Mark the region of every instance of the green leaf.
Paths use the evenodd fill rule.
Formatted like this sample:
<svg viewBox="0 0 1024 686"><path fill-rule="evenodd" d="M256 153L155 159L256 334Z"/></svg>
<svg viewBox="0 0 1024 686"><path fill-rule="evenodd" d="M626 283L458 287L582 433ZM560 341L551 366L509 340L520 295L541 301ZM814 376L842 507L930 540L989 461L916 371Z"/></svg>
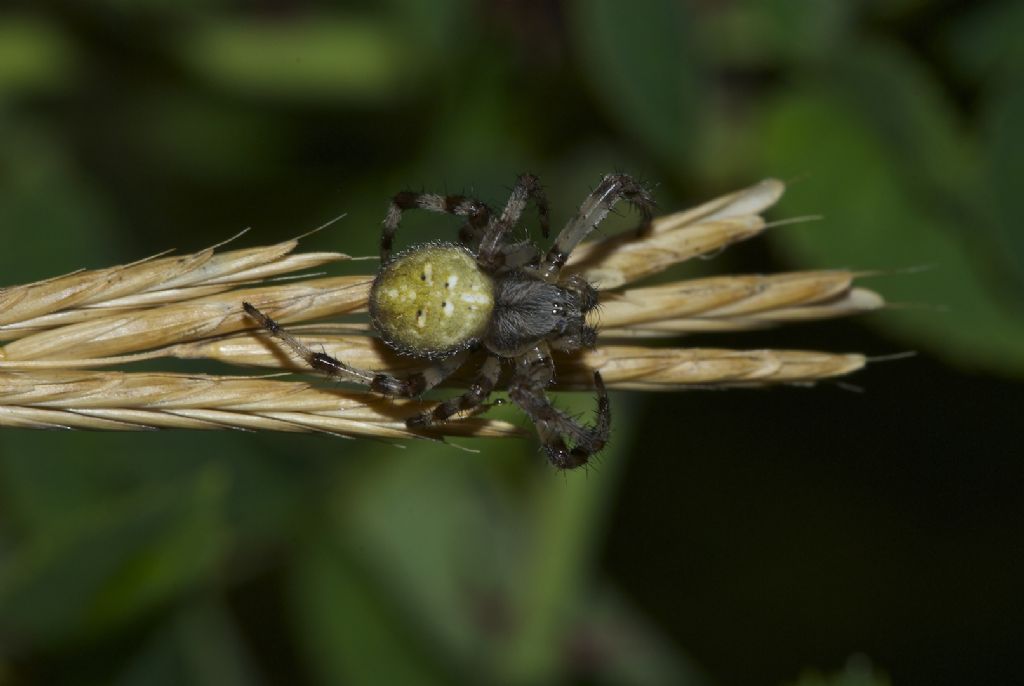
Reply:
<svg viewBox="0 0 1024 686"><path fill-rule="evenodd" d="M4 19L0 26L0 100L21 92L41 90L50 91L65 84L71 72L71 54L65 41L52 25L33 19L5 13ZM11 136L11 132L6 132L5 137Z"/></svg>
<svg viewBox="0 0 1024 686"><path fill-rule="evenodd" d="M952 226L947 215L914 201L904 180L897 172L899 151L888 146L858 115L825 93L796 94L776 104L767 117L762 138L765 168L782 177L809 174L811 178L790 186L782 206L790 214L821 213L827 217L824 223L783 228L770 235L801 266L811 268L847 267L897 271L926 265L931 269L888 279L876 286L896 305L873 320L906 340L911 347L924 346L937 355L965 364L1002 372L1024 373L1024 320L1001 302L1000 294L990 291L986 270Z"/></svg>
<svg viewBox="0 0 1024 686"><path fill-rule="evenodd" d="M984 165L974 140L964 135L953 104L930 71L907 51L889 45L867 43L841 57L831 75L831 92L862 119L890 152L891 162L909 201L944 216L948 230L960 232L959 238L983 259L993 263L994 280L1004 277L1006 287L1024 292L1024 270L1009 248L1007 224L1004 217L1001 225L990 201L993 183L1013 183L1014 176L987 180ZM1003 115L994 143L1009 148L999 151L1008 173L1013 174L1013 140L1016 133Z"/></svg>
<svg viewBox="0 0 1024 686"><path fill-rule="evenodd" d="M570 650L574 626L590 596L589 578L607 504L624 454L613 446L600 455L601 469L559 473L543 465L534 440L481 444L483 455L466 455L444 445L418 444L407 458L397 456L393 448L382 447L351 475L336 496L338 532L346 550L360 551L349 563L374 584L364 593L387 599L389 608L417 630L418 643L434 646L446 661L478 675L478 680L506 683L535 683L551 681L575 668ZM527 500L525 521L512 495L496 478L502 465L530 475L529 488L516 496ZM589 394L559 394L558 407L585 417L593 412L594 398ZM629 440L619 430L615 445L625 448Z"/></svg>
<svg viewBox="0 0 1024 686"><path fill-rule="evenodd" d="M517 582L520 523L515 517L507 495L500 490L493 467L515 458L522 465L533 449L523 441L509 440L498 446L491 440L480 455L468 454L445 444L420 444L409 446L408 459L396 459L394 448L378 450L371 459L376 463L362 471L358 482L350 482L338 497L338 534L360 551L364 568L371 571L383 590L424 632L424 638L437 647L454 663L482 669L507 618L509 589Z"/></svg>
<svg viewBox="0 0 1024 686"><path fill-rule="evenodd" d="M118 254L110 227L114 222L88 177L76 167L68 152L59 145L54 134L37 124L12 115L0 107L0 127L4 132L5 143L0 147L0 226L6 241L0 253L0 287L49 278L82 268L107 267Z"/></svg>
<svg viewBox="0 0 1024 686"><path fill-rule="evenodd" d="M891 681L887 675L876 670L869 659L860 655L856 655L849 658L842 670L832 674L824 675L816 671L807 671L801 675L799 679L789 686L891 686Z"/></svg>
<svg viewBox="0 0 1024 686"><path fill-rule="evenodd" d="M595 683L616 684L629 684L633 686L672 684L679 686L706 686L711 681L690 658L679 651L615 592L607 587L594 592L588 600L580 605L580 614L573 632L591 655L593 662L591 673L583 675Z"/></svg>
<svg viewBox="0 0 1024 686"><path fill-rule="evenodd" d="M421 0L385 0L388 10L386 18L392 25L401 27L404 41L414 41L422 58L434 60L458 54L462 50L475 48L473 41L465 41L465 32L479 30L479 25L473 22L476 9L469 0L435 0L428 3Z"/></svg>
<svg viewBox="0 0 1024 686"><path fill-rule="evenodd" d="M121 672L115 682L117 686L154 686L184 684L199 686L242 686L262 683L257 668L248 652L226 607L216 599L204 598L180 608L158 631L152 634L140 653L133 658Z"/></svg>
<svg viewBox="0 0 1024 686"><path fill-rule="evenodd" d="M619 127L646 147L650 153L676 169L684 166L695 141L699 90L696 59L693 49L693 22L685 5L675 0L654 0L638 3L628 3L617 0L578 0L570 5L574 44L595 96L616 121Z"/></svg>
<svg viewBox="0 0 1024 686"><path fill-rule="evenodd" d="M307 540L298 553L292 574L290 596L301 644L318 683L327 684L406 684L410 685L447 683L439 675L436 662L407 624L401 605L355 563L357 556L348 554L325 535Z"/></svg>
<svg viewBox="0 0 1024 686"><path fill-rule="evenodd" d="M889 152L894 171L909 201L943 217L947 230L960 233L959 239L975 253L974 259L992 262L991 287L1001 277L1007 290L1024 293L1024 272L1009 247L1005 217L1001 226L990 201L993 182L1013 183L1013 176L988 180L985 175L985 167L974 140L964 135L952 102L930 71L908 52L890 45L867 43L844 55L835 66L829 90L867 125ZM999 152L1012 156L1013 125L1001 126L998 145L1007 144L1010 148ZM1012 175L1013 158L1002 157L1010 166L1006 171Z"/></svg>
<svg viewBox="0 0 1024 686"><path fill-rule="evenodd" d="M952 58L962 77L975 81L986 81L996 78L1011 79L1020 77L1020 65L1024 55L1024 44L1019 40L1024 28L1024 5L1016 0L1004 0L1000 2L976 3L971 12L952 23L946 41Z"/></svg>
<svg viewBox="0 0 1024 686"><path fill-rule="evenodd" d="M1024 181L1024 96L1024 81L1018 73L1016 78L1008 79L1005 85L992 96L984 123L984 139L988 176L988 186L991 190L993 205L992 209L998 226L1000 245L1003 257L1011 263L1017 278L1018 293L1024 293L1024 207L1021 203L1021 188Z"/></svg>
<svg viewBox="0 0 1024 686"><path fill-rule="evenodd" d="M572 623L579 614L581 604L587 601L593 580L595 551L603 530L606 511L627 457L625 447L630 444L627 427L632 424L618 403L616 440L599 455L601 469L584 468L562 473L548 472L537 475L528 505L528 536L519 569L512 604L516 609L515 632L503 647L499 667L503 682L530 684L551 681L570 672L570 661L565 651L570 642ZM587 417L593 410L593 398L588 394L561 394L558 406L573 416Z"/></svg>
<svg viewBox="0 0 1024 686"><path fill-rule="evenodd" d="M358 101L395 97L414 86L420 64L403 43L392 39L385 21L369 21L364 19L319 17L314 20L208 23L193 32L184 55L198 73L216 83L218 87L272 98L330 100L341 98Z"/></svg>
<svg viewBox="0 0 1024 686"><path fill-rule="evenodd" d="M782 66L790 62L809 62L842 50L852 26L852 16L856 10L855 4L839 0L819 0L813 3L802 0L742 0L737 2L724 3L701 17L701 42L716 64L727 65L732 68L764 69L773 66Z"/></svg>
<svg viewBox="0 0 1024 686"><path fill-rule="evenodd" d="M64 527L32 538L13 550L0 569L0 646L9 650L50 641L63 641L88 635L93 637L149 611L189 585L204 577L222 554L224 534L220 516L225 481L220 473L210 470L191 483L162 485L142 490L113 501L98 501L94 508L67 521Z"/></svg>
<svg viewBox="0 0 1024 686"><path fill-rule="evenodd" d="M975 153L961 133L953 104L931 72L909 52L894 45L882 43L862 43L854 50L846 52L832 64L828 77L832 90L850 112L856 112L893 154L890 159L904 178L906 189L922 194L934 194L931 200L950 206L950 211L963 215L965 206L977 201L977 192L981 185Z"/></svg>
<svg viewBox="0 0 1024 686"><path fill-rule="evenodd" d="M165 433L155 442L143 435L126 433L50 432L9 430L0 433L0 489L8 524L15 528L19 536L44 537L63 530L68 522L123 498L125 493L134 490L159 490L161 483L190 484L209 465L211 456L217 456L231 472L232 481L252 475L260 477L260 484L246 484L246 493L253 493L258 486L265 500L270 483L277 489L287 482L279 474L262 474L271 464L242 451L248 443L238 433ZM140 459L139 449L146 443L144 459Z"/></svg>

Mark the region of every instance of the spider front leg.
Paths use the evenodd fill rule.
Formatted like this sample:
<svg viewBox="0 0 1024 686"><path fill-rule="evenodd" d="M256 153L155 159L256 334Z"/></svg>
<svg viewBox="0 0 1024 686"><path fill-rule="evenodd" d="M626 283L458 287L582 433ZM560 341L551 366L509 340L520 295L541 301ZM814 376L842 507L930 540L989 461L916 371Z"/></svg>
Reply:
<svg viewBox="0 0 1024 686"><path fill-rule="evenodd" d="M643 218L641 226L649 225L655 204L648 191L630 176L623 174L608 174L589 196L585 199L576 215L559 234L554 244L547 252L539 270L541 277L550 282L556 282L561 269L572 252L583 239L605 219L619 200L625 199L641 213Z"/></svg>
<svg viewBox="0 0 1024 686"><path fill-rule="evenodd" d="M542 255L538 247L531 241L504 244L497 253L485 266L496 274L502 274L526 267L536 267L539 263Z"/></svg>
<svg viewBox="0 0 1024 686"><path fill-rule="evenodd" d="M380 246L381 264L388 262L392 252L394 239L404 211L411 209L421 209L432 212L468 217L466 224L460 232L460 239L464 244L469 244L478 238L491 222L492 211L490 207L481 201L461 195L444 195L404 191L393 196L383 222Z"/></svg>
<svg viewBox="0 0 1024 686"><path fill-rule="evenodd" d="M558 284L563 288L575 294L579 300L580 309L583 313L587 313L597 307L599 303L599 296L598 292L585 278L578 274L572 274Z"/></svg>
<svg viewBox="0 0 1024 686"><path fill-rule="evenodd" d="M500 375L500 359L493 355L489 355L483 364L477 377L465 393L447 400L430 410L409 418L406 423L409 428L421 428L445 422L456 414L478 407L485 402L493 390Z"/></svg>
<svg viewBox="0 0 1024 686"><path fill-rule="evenodd" d="M315 352L284 329L275 321L248 302L243 302L243 310L274 337L281 341L311 368L337 380L359 383L378 393L411 398L419 396L437 385L453 373L464 363L469 351L460 352L420 372L401 378L388 374L356 368L322 352Z"/></svg>
<svg viewBox="0 0 1024 686"><path fill-rule="evenodd" d="M548 460L558 469L572 469L586 464L592 455L600 451L609 440L611 421L610 402L600 372L594 371L594 382L597 395L597 419L595 425L582 425L553 405L544 390L552 381L552 364L546 344L542 344L516 359L516 375L509 391L510 398L529 415L535 425ZM566 437L571 440L573 447L569 448L566 442Z"/></svg>
<svg viewBox="0 0 1024 686"><path fill-rule="evenodd" d="M595 327L588 325L584 316L578 324L567 329L558 337L549 339L549 344L552 349L567 352L578 350L582 348L590 349L595 347L597 342L597 331ZM577 299L579 309L584 315L597 307L599 303L599 296L597 290L584 278L576 273L559 282L559 287L574 294Z"/></svg>
<svg viewBox="0 0 1024 686"><path fill-rule="evenodd" d="M504 251L506 235L519 221L528 202L532 199L537 208L542 234L546 239L550 232L549 207L547 198L536 176L529 174L521 174L517 179L501 216L487 228L482 237L479 250L481 264L494 268L503 267L505 255Z"/></svg>

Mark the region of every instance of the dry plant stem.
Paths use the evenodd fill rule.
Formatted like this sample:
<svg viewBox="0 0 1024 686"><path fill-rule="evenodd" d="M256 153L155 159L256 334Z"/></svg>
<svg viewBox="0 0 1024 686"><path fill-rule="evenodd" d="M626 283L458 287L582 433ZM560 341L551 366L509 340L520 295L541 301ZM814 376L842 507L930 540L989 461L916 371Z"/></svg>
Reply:
<svg viewBox="0 0 1024 686"><path fill-rule="evenodd" d="M856 354L838 354L785 350L764 350L742 351L702 348L653 348L641 346L604 345L578 355L556 355L556 367L559 371L556 388L564 390L586 390L591 388L593 371L600 371L607 387L625 390L648 390L675 391L705 385L763 385L785 383L801 383L847 374L864 366L866 357ZM173 351L174 357L216 359L222 362L307 372L303 362L286 357L269 341L235 337L225 340L179 346ZM354 365L394 373L413 371L422 365L415 360L396 355L370 338L358 336L302 336L304 342L333 356L342 357ZM468 381L469 377L457 375L451 381L456 386Z"/></svg>
<svg viewBox="0 0 1024 686"><path fill-rule="evenodd" d="M234 317L235 298L242 292L288 322L322 310L364 310L368 282L364 276L314 281L310 289L301 284L233 292L156 310L96 318L91 322L26 337L7 345L0 369L24 369L67 366L77 359L90 366L126 362L116 354L147 349L146 357L207 357L241 365L280 366L288 361L281 348L263 343L256 345L252 332L234 337L208 338L218 331L236 329L247 323ZM764 276L735 276L690 280L653 287L610 292L594 318L605 339L673 335L703 331L742 330L787 321L837 317L873 310L885 304L873 291L853 287L854 273L846 271L822 272L802 272ZM331 354L363 367L391 369L399 368L385 356L367 354L367 350L385 350L364 336L330 337L302 337L309 345L325 347ZM158 347L164 343L198 333L203 334L201 343ZM268 360L265 351L276 351L276 358ZM293 329L300 334L304 327Z"/></svg>
<svg viewBox="0 0 1024 686"><path fill-rule="evenodd" d="M349 258L341 253L294 254L296 239L270 246L217 252L214 247L184 256L157 256L128 265L80 272L0 291L0 383L0 426L126 430L151 428L238 429L326 432L349 436L411 437L403 421L429 405L346 390L319 380L315 384L264 378L74 370L166 357L210 359L237 365L309 372L255 327L240 309L243 299L286 325L306 343L358 367L398 373L421 369L422 361L397 356L366 333L365 324L301 326L297 322L365 311L371 276L313 278L267 283L269 279ZM602 333L599 348L558 360L558 389L591 389L593 370L600 370L609 389L671 391L689 388L812 382L849 373L865 365L864 356L780 350L733 351L704 348L657 348L608 344L612 340L754 328L789 321L829 318L878 309L885 303L875 292L853 285L858 274L845 270L701 278L642 288L621 287L688 259L709 254L756 235L767 227L760 213L777 201L783 190L782 183L771 179L689 210L657 218L643 235L620 234L579 246L566 269L582 275L605 292L593 322ZM432 434L500 436L519 433L511 424L474 417L437 426ZM364 332L360 335L337 335L337 330ZM466 384L468 378L455 376L452 384Z"/></svg>
<svg viewBox="0 0 1024 686"><path fill-rule="evenodd" d="M609 290L660 272L671 266L689 259L721 250L733 243L753 237L766 227L761 217L744 217L689 225L662 232L656 232L640 240L629 234L618 234L603 240L581 245L573 254L566 268L567 273L579 274L600 290Z"/></svg>
<svg viewBox="0 0 1024 686"><path fill-rule="evenodd" d="M764 276L735 276L700 279L608 293L593 319L604 337L625 337L705 331L742 330L785 321L837 317L878 309L885 302L874 292L851 286L855 275L847 271L802 272ZM209 338L251 327L251 323L238 312L237 303L244 299L269 312L284 323L342 312L364 311L369 287L369 277L334 277L253 289L238 290L163 307L104 316L98 310L90 320L26 336L7 344L0 355L0 369L19 361L100 359L145 350L155 350L178 341Z"/></svg>
<svg viewBox="0 0 1024 686"><path fill-rule="evenodd" d="M789 350L752 350L742 351L696 348L654 348L634 346L604 346L588 352L578 357L561 362L559 382L567 388L585 388L590 370L599 369L608 385L621 390L650 391L676 391L699 387L761 386L779 384L801 384L848 374L864 367L865 357L857 354L836 354Z"/></svg>
<svg viewBox="0 0 1024 686"><path fill-rule="evenodd" d="M206 285L177 288L166 288L150 292L135 294L84 307L45 314L6 325L0 325L0 339L10 340L38 332L93 319L100 316L116 314L129 314L164 304L191 301L226 291L233 287L231 283L214 283ZM284 272L311 269L343 257L335 253L308 253L291 256L272 266Z"/></svg>
<svg viewBox="0 0 1024 686"><path fill-rule="evenodd" d="M200 296L225 291L241 283L256 281L349 258L342 253L315 253L288 255L298 245L297 239L270 246L215 253L213 247L184 256L148 258L135 263L97 270L85 270L31 284L0 289L0 338L12 338L11 332L21 329L38 329L67 324L76 320L71 314L95 316L97 310L108 308L123 310L177 301L188 301Z"/></svg>
<svg viewBox="0 0 1024 686"><path fill-rule="evenodd" d="M697 207L654 219L645 236L639 238L624 233L581 245L572 255L567 266L567 272L581 274L598 288L604 290L614 288L659 272L672 265L698 256L715 253L736 242L753 237L765 229L766 225L759 213L773 205L783 193L784 185L776 179L767 179L746 189L716 199Z"/></svg>
<svg viewBox="0 0 1024 686"><path fill-rule="evenodd" d="M164 428L195 429L226 429L327 432L348 436L369 436L385 438L407 438L420 435L407 429L403 418L429 407L430 403L382 398L359 392L313 386L307 383L263 378L175 374L56 370L41 372L0 372L0 426L82 429L133 430ZM520 435L522 430L505 422L474 417L444 426L444 433L451 435L501 436Z"/></svg>
<svg viewBox="0 0 1024 686"><path fill-rule="evenodd" d="M605 294L594 321L605 335L620 335L632 328L657 327L660 323L680 321L693 323L694 332L706 329L700 322L713 321L715 330L732 330L749 328L752 322L760 321L762 325L775 322L844 316L880 308L885 302L871 291L853 287L854 273L847 271L821 271L785 273L767 276L731 276L689 280L653 287L622 290ZM673 331L686 331L674 326Z"/></svg>
<svg viewBox="0 0 1024 686"><path fill-rule="evenodd" d="M251 328L252 324L242 311L240 304L243 300L270 311L283 323L354 311L365 307L371 277L353 277L335 277L283 283L272 286L237 290L159 307L109 315L100 310L90 319L74 324L25 336L4 346L1 360L81 359L114 356L161 347L176 342L201 339Z"/></svg>
<svg viewBox="0 0 1024 686"><path fill-rule="evenodd" d="M785 190L785 184L779 180L769 178L741 190L715 198L696 207L681 211L656 220L657 226L655 231L672 229L705 221L710 221L760 214L774 205L781 197Z"/></svg>

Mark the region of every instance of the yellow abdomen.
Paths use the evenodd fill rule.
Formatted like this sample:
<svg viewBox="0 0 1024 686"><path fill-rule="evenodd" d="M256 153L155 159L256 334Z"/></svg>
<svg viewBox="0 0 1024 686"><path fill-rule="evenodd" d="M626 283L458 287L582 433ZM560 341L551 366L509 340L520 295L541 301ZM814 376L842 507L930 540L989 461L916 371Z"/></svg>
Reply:
<svg viewBox="0 0 1024 686"><path fill-rule="evenodd" d="M467 348L481 338L489 325L494 306L494 287L490 276L481 271L473 255L462 246L448 243L431 243L418 246L398 255L381 268L371 288L369 305L373 324L387 344L401 352L425 357L440 357Z"/></svg>

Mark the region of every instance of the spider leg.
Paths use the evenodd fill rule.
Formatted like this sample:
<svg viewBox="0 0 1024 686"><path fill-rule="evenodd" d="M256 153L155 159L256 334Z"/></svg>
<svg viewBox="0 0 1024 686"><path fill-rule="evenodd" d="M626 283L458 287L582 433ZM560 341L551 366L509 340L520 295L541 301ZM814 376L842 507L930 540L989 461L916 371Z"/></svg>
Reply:
<svg viewBox="0 0 1024 686"><path fill-rule="evenodd" d="M494 272L500 274L532 265L535 267L540 262L541 254L537 246L528 240L523 242L511 243L502 245L497 255L493 258L488 266Z"/></svg>
<svg viewBox="0 0 1024 686"><path fill-rule="evenodd" d="M597 336L597 330L593 327L583 325L574 331L568 332L556 338L548 340L551 348L564 352L571 352L582 348L591 349L596 346Z"/></svg>
<svg viewBox="0 0 1024 686"><path fill-rule="evenodd" d="M561 287L574 293L579 298L580 308L583 313L588 312L598 306L599 302L599 296L597 291L585 278L578 274L573 274L558 283Z"/></svg>
<svg viewBox="0 0 1024 686"><path fill-rule="evenodd" d="M506 234L519 222L522 213L531 198L537 207L542 234L546 238L550 232L549 208L547 198L536 176L529 174L521 174L517 179L500 217L487 228L481 240L479 253L482 263L491 266L501 266L501 254Z"/></svg>
<svg viewBox="0 0 1024 686"><path fill-rule="evenodd" d="M380 254L382 265L390 259L394 240L403 212L410 209L421 209L432 212L468 217L466 224L460 231L460 241L468 244L477 238L491 223L492 210L489 206L479 200L461 195L444 195L403 191L393 196L384 219L380 245Z"/></svg>
<svg viewBox="0 0 1024 686"><path fill-rule="evenodd" d="M448 378L464 364L471 351L464 350L437 362L421 371L403 378L381 373L377 374L370 386L371 390L387 395L406 397L417 397L430 390Z"/></svg>
<svg viewBox="0 0 1024 686"><path fill-rule="evenodd" d="M271 318L249 303L244 301L243 309L274 337L281 341L297 356L304 360L309 367L324 374L333 379L358 383L367 386L373 391L387 395L407 397L416 397L436 386L453 373L463 364L470 351L463 351L441 361L420 372L401 378L388 374L356 368L322 352L315 352L292 335Z"/></svg>
<svg viewBox="0 0 1024 686"><path fill-rule="evenodd" d="M553 368L546 344L542 344L516 359L516 375L509 390L509 397L528 414L535 425L548 460L558 469L572 469L586 464L591 456L601 450L609 439L611 418L609 398L599 372L594 372L594 381L597 394L597 422L593 425L582 425L553 405L544 390L552 382ZM566 438L570 439L573 447L568 446Z"/></svg>
<svg viewBox="0 0 1024 686"><path fill-rule="evenodd" d="M619 200L625 199L641 212L643 218L642 227L650 222L654 206L654 202L647 190L630 176L623 174L608 174L584 201L576 215L559 234L553 246L548 250L540 269L540 276L550 282L556 282L561 269L574 249L598 225L604 220Z"/></svg>
<svg viewBox="0 0 1024 686"><path fill-rule="evenodd" d="M485 402L493 390L500 375L500 359L496 356L490 354L484 362L476 378L465 393L447 400L430 410L409 418L406 423L408 427L413 428L425 427L444 422L460 412L476 408Z"/></svg>

